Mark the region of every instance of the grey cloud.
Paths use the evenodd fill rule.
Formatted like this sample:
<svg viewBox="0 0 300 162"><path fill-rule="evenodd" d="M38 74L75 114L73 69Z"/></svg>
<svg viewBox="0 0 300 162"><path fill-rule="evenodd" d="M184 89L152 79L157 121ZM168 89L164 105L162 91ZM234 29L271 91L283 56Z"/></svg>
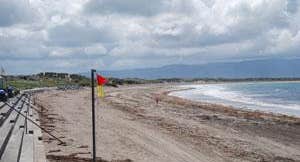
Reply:
<svg viewBox="0 0 300 162"><path fill-rule="evenodd" d="M0 3L0 27L5 27L10 26L16 24L23 23L27 23L32 22L35 16L32 11L28 0L1 0Z"/></svg>
<svg viewBox="0 0 300 162"><path fill-rule="evenodd" d="M48 50L42 43L42 36L39 32L33 33L23 31L19 33L15 30L9 30L1 31L0 29L0 59L3 60L32 60L41 59L46 56L47 56ZM14 33L12 34L6 34L8 33Z"/></svg>
<svg viewBox="0 0 300 162"><path fill-rule="evenodd" d="M56 59L76 59L80 60L91 59L96 59L101 58L107 56L106 49L102 46L98 44L96 45L94 45L86 47L78 47L74 48L74 47L69 48L63 47L52 47L47 57L47 59L55 60Z"/></svg>
<svg viewBox="0 0 300 162"><path fill-rule="evenodd" d="M113 30L113 29L108 26L104 26L99 28L94 27L88 24L82 24L70 22L64 24L53 27L48 30L48 39L47 43L51 46L64 46L69 47L84 46L99 42L105 43L109 43L113 42L116 38L116 34Z"/></svg>
<svg viewBox="0 0 300 162"><path fill-rule="evenodd" d="M197 30L195 25L191 24L185 24L172 28L175 30L176 28L180 28L180 32L176 34L167 34L157 33L153 34L153 38L157 41L159 46L162 46L171 48L194 47L201 47L212 46L220 44L238 42L253 39L258 36L259 36L261 32L259 31L248 30L240 26L233 27L228 29L228 31L224 33L214 33L211 28L211 27L206 25L201 28L201 30Z"/></svg>
<svg viewBox="0 0 300 162"><path fill-rule="evenodd" d="M297 12L299 7L299 0L287 0L287 10L288 12L293 14Z"/></svg>
<svg viewBox="0 0 300 162"><path fill-rule="evenodd" d="M215 18L216 20L215 24L208 23L206 19L201 19L200 22L187 22L179 24L177 23L180 17L163 20L168 22L163 26L153 25L153 28L163 32L154 32L153 37L157 41L159 45L176 48L185 47L212 46L220 44L229 43L240 42L250 40L254 40L261 36L266 34L269 30L274 29L285 29L289 27L290 20L285 14L285 6L281 6L283 5L277 1L271 4L262 2L262 4L252 7L244 1L228 9L224 16L230 19L233 19L234 21L230 23L223 22L218 22L219 19ZM219 32L214 29L216 26L224 31ZM157 24L161 24L165 22L160 22Z"/></svg>
<svg viewBox="0 0 300 162"><path fill-rule="evenodd" d="M212 7L214 5L215 1L216 0L202 0L203 3L208 7Z"/></svg>
<svg viewBox="0 0 300 162"><path fill-rule="evenodd" d="M167 4L169 0L153 0L155 1L147 0L90 0L86 5L85 11L89 13L110 14L118 13L119 14L137 15L146 16L151 16L159 14L162 12L165 12L168 6Z"/></svg>
<svg viewBox="0 0 300 162"><path fill-rule="evenodd" d="M274 0L270 1L260 0L255 1L233 0L220 1L216 0L159 0L155 1L145 0L93 0L87 1L77 0L55 1L50 0L38 1L17 0L0 0L0 54L1 64L16 73L21 72L36 72L45 70L79 72L95 66L108 69L131 68L181 63L202 63L218 61L226 61L232 59L252 59L272 57L280 57L285 58L299 56L300 31L299 10L299 2L295 0ZM13 67L15 63L20 67Z"/></svg>
<svg viewBox="0 0 300 162"><path fill-rule="evenodd" d="M237 23L243 26L247 26L253 30L257 30L260 31L265 29L285 27L288 25L288 18L285 13L286 8L284 4L280 3L282 1L278 1L274 0L273 4L267 1L261 1L260 5L252 6L251 6L245 2L241 3L230 11L230 16L237 18L239 22Z"/></svg>
<svg viewBox="0 0 300 162"><path fill-rule="evenodd" d="M9 74L29 74L42 72L46 71L67 72L78 73L82 72L87 71L93 66L94 68L97 67L103 67L103 66L100 59L100 61L93 59L86 59L82 60L76 59L51 59L49 60L42 59L38 60L7 60L1 61L1 64L6 70Z"/></svg>

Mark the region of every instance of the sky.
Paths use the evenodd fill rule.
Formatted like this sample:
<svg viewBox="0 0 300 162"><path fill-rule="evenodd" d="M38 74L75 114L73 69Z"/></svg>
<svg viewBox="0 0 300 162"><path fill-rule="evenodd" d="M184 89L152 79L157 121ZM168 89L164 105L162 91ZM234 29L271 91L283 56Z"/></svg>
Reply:
<svg viewBox="0 0 300 162"><path fill-rule="evenodd" d="M300 57L300 0L0 0L0 64L9 74L28 74L46 71L69 72L73 73L86 72L91 68L102 70L113 70L156 67L173 64L203 64L213 62L225 62L274 58L291 59Z"/></svg>

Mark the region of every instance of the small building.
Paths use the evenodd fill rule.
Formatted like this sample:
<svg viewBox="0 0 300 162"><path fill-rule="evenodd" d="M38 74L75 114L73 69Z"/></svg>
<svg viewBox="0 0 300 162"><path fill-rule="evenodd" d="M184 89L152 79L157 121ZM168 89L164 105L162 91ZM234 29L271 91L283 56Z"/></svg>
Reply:
<svg viewBox="0 0 300 162"><path fill-rule="evenodd" d="M67 73L57 73L57 77L61 79L68 79L69 78L69 74Z"/></svg>
<svg viewBox="0 0 300 162"><path fill-rule="evenodd" d="M57 73L53 72L45 72L44 75L45 77L50 78L56 78L57 77Z"/></svg>

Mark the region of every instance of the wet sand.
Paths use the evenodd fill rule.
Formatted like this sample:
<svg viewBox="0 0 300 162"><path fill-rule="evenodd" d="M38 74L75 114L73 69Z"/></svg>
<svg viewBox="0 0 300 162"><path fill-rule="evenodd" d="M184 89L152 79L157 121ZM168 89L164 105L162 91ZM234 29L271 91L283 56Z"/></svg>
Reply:
<svg viewBox="0 0 300 162"><path fill-rule="evenodd" d="M149 162L207 162L252 161L289 162L300 161L300 119L289 116L235 109L231 107L191 101L172 96L168 96L168 92L179 89L175 85L163 84L153 85L123 86L117 88L106 87L106 98L97 100L96 108L97 132L97 155L100 161L126 161ZM43 139L46 147L47 156L49 161L88 161L91 156L91 93L89 89L81 89L83 90L53 91L44 92L35 95L35 104L42 110L40 115L42 126L46 128L66 142L66 146L60 145L44 133ZM155 100L159 100L158 105Z"/></svg>

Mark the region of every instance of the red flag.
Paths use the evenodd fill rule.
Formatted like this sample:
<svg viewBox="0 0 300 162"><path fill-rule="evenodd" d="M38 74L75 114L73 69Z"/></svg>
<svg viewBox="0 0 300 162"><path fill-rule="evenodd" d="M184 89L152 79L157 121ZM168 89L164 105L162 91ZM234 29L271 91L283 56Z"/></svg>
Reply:
<svg viewBox="0 0 300 162"><path fill-rule="evenodd" d="M107 79L102 76L98 74L96 74L97 76L97 81L98 85L105 85L103 84L107 83Z"/></svg>

